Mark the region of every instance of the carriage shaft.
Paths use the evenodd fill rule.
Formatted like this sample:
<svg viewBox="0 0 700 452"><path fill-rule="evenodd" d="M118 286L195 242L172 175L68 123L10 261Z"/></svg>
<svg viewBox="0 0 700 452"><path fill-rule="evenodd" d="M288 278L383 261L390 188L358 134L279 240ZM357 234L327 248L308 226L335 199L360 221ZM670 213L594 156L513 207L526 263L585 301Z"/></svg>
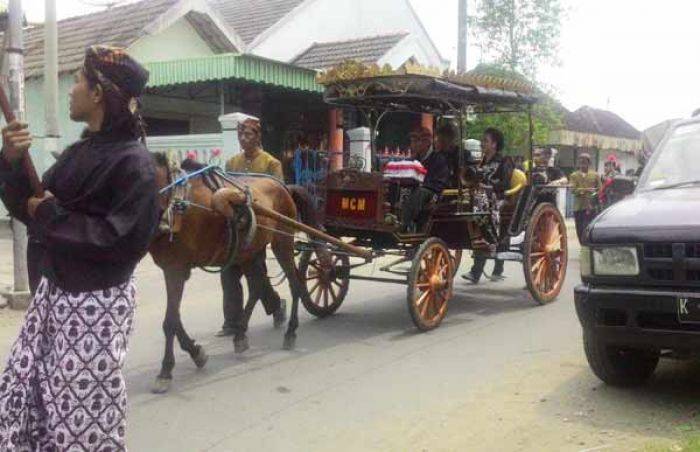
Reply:
<svg viewBox="0 0 700 452"><path fill-rule="evenodd" d="M252 207L256 214L268 217L299 231L303 232L316 239L322 240L336 246L341 249L351 254L365 259L369 261L373 258L373 253L369 250L364 249L350 244L307 225L292 219L253 201Z"/></svg>

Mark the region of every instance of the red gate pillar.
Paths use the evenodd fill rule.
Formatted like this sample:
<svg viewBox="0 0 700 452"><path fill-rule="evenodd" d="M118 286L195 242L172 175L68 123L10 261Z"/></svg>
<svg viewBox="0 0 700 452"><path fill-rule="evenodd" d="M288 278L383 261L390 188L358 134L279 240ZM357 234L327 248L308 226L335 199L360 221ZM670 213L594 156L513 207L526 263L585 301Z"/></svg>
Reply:
<svg viewBox="0 0 700 452"><path fill-rule="evenodd" d="M423 113L421 117L421 126L426 128L430 130L432 133L433 129L433 114Z"/></svg>
<svg viewBox="0 0 700 452"><path fill-rule="evenodd" d="M331 109L329 112L329 141L330 163L330 172L342 169L343 165L343 154L342 156L344 142L343 127L343 113L341 109Z"/></svg>

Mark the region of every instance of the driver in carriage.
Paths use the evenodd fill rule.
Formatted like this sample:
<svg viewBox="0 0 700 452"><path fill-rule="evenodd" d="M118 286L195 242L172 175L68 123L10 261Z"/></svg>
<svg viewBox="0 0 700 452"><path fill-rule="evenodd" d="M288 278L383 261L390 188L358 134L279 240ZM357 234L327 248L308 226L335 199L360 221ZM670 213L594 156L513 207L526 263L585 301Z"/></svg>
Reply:
<svg viewBox="0 0 700 452"><path fill-rule="evenodd" d="M403 216L402 220L403 232L415 232L420 230L424 223L428 212L437 199L439 195L450 183L450 168L446 153L436 151L433 147L433 134L431 130L425 127L420 127L410 134L411 149L413 153L413 157L421 163L427 172L422 183L414 188L410 195L406 198L403 204Z"/></svg>

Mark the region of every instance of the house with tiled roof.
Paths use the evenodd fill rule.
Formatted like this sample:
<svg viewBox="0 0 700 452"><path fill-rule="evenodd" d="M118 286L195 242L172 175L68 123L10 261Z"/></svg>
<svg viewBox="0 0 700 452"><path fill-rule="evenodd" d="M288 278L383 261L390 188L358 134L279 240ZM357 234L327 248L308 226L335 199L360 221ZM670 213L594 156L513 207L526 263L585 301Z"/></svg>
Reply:
<svg viewBox="0 0 700 452"><path fill-rule="evenodd" d="M208 0L213 8L218 10L231 26L243 39L246 45L246 52L280 61L293 62L305 54L324 52L330 47L344 48L348 51L337 55L375 63L385 56L386 52L375 59L370 59L375 45L388 45L387 37L404 36L401 40L393 40L395 46L400 44L401 48L384 60L396 68L412 58L424 65L445 68L450 63L443 58L408 0Z"/></svg>
<svg viewBox="0 0 700 452"><path fill-rule="evenodd" d="M553 131L550 137L550 143L559 149L563 166L573 168L577 158L581 153L590 153L599 171L603 170L604 163L610 155L614 155L620 163L622 171L635 170L638 166L638 158L643 146L642 139L642 133L617 114L613 112L588 106L584 106L572 112L568 112L564 115L563 128Z"/></svg>
<svg viewBox="0 0 700 452"><path fill-rule="evenodd" d="M328 127L335 129L339 112L331 113L321 98L321 87L315 83L316 71L348 59L397 67L410 60L428 66L445 67L447 63L440 54L407 0L142 0L90 14L61 20L58 24L59 70L59 117L62 147L78 138L82 125L69 122L67 99L73 73L81 64L85 47L96 43L124 47L148 68L151 74L147 95L142 99L150 136L218 133L220 129L219 116L223 113L241 111L262 117L265 125L264 145L275 154L286 146L285 133L302 129L315 135L320 146L327 140ZM25 52L27 112L32 131L38 138L43 135L44 110L43 69L43 24L33 24L26 29ZM39 159L39 167L46 167L52 160L47 156Z"/></svg>
<svg viewBox="0 0 700 452"><path fill-rule="evenodd" d="M58 21L59 103L58 117L61 134L60 146L64 146L75 140L81 133L83 125L69 121L67 94L72 84L73 74L82 64L86 47L96 44L112 45L127 48L141 62L201 57L241 52L245 44L241 37L231 29L226 20L204 0L146 0L103 11ZM34 135L40 139L44 133L44 91L43 84L44 62L44 24L29 24L25 29L25 48L26 104L27 118ZM52 162L51 156L43 155L37 158L38 167L44 168ZM39 140L37 149L42 145Z"/></svg>

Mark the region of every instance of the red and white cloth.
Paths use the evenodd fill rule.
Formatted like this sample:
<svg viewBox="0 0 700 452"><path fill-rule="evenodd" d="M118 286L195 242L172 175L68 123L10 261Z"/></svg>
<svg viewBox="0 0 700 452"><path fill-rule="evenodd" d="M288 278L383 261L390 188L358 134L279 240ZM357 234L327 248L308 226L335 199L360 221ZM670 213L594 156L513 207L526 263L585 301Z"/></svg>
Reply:
<svg viewBox="0 0 700 452"><path fill-rule="evenodd" d="M417 160L405 160L401 161L396 161L387 163L383 171L384 177L387 178L394 178L413 179L423 183L427 171L423 165Z"/></svg>

